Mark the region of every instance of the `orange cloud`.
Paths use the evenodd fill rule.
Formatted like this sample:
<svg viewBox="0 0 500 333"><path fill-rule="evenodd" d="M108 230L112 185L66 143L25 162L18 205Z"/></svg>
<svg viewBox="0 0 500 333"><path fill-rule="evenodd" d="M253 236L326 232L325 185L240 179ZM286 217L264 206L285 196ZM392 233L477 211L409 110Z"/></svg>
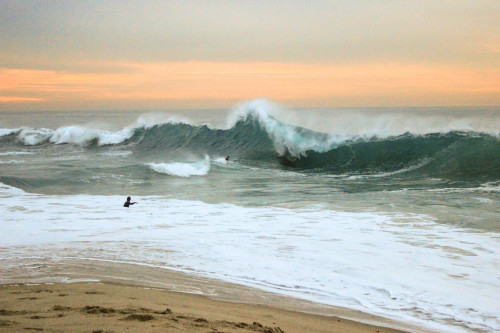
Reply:
<svg viewBox="0 0 500 333"><path fill-rule="evenodd" d="M293 105L326 106L349 105L353 106L404 105L500 105L500 69L471 69L433 65L410 65L397 63L357 65L327 65L276 63L177 62L173 63L121 63L115 65L128 69L122 72L102 73L76 73L61 71L14 69L0 69L0 94L30 97L2 97L0 102L21 101L45 101L61 105L75 105L82 101L98 106L101 102L130 101L129 106L136 108L154 105L161 107L167 105L169 101L183 101L187 104L193 101L235 101L260 97L266 97Z"/></svg>
<svg viewBox="0 0 500 333"><path fill-rule="evenodd" d="M44 99L40 98L21 97L15 96L0 96L0 102L8 103L21 102L29 102L44 101Z"/></svg>

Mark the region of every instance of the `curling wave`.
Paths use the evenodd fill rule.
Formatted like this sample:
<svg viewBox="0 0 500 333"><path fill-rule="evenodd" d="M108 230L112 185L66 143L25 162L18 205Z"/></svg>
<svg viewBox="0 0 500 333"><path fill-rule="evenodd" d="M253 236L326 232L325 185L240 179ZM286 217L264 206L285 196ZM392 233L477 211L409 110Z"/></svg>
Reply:
<svg viewBox="0 0 500 333"><path fill-rule="evenodd" d="M248 107L235 113L228 129L212 128L207 125L199 126L176 120L157 123L146 122L140 118L134 126L127 127L117 132L112 132L78 126L66 126L55 130L43 129L0 129L0 143L19 145L69 144L98 147L111 145L131 151L146 162L151 161L157 156L169 157L188 152L197 156L231 156L248 163L263 164L273 167L290 168L304 172L316 172L332 174L363 174L400 175L417 173L426 176L446 176L463 178L500 179L500 138L493 134L456 130L423 134L405 133L395 136L326 134L283 122L270 115L267 108L258 107ZM149 166L157 172L176 174L176 164L157 164ZM210 161L201 168L194 168L188 176L208 172Z"/></svg>

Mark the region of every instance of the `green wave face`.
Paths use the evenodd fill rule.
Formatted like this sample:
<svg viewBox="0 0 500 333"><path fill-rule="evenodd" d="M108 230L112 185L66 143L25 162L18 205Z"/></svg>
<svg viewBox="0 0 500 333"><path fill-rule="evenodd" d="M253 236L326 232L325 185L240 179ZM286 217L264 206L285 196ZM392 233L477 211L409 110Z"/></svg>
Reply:
<svg viewBox="0 0 500 333"><path fill-rule="evenodd" d="M206 125L198 126L182 123L166 123L149 126L139 126L112 133L75 127L68 127L55 130L13 130L0 137L0 148L11 145L46 149L65 149L69 146L75 146L88 152L113 149L133 151L134 163L176 161L188 155L200 157L206 156L228 156L244 164L294 170L299 172L338 175L377 175L391 173L402 175L433 177L443 177L459 179L496 180L500 177L500 138L491 134L455 131L417 135L409 133L384 138L373 136L339 136L322 133L284 123L268 115L263 116L251 113L235 122L234 126L227 129L214 129Z"/></svg>
<svg viewBox="0 0 500 333"><path fill-rule="evenodd" d="M491 179L498 179L500 175L500 139L491 135L472 132L455 132L415 135L408 133L395 137L381 138L373 137L369 138L359 137L340 138L298 127L291 126L275 121L274 132L271 132L256 119L248 118L227 130L211 129L206 126L194 126L182 124L168 124L155 126L149 129L137 129L131 141L137 143L137 150L146 156L162 155L171 155L177 152L189 151L198 154L221 155L229 155L249 163L264 163L277 167L294 169L298 171L310 173L345 174L375 174L393 172L401 172L431 176L440 176Z"/></svg>

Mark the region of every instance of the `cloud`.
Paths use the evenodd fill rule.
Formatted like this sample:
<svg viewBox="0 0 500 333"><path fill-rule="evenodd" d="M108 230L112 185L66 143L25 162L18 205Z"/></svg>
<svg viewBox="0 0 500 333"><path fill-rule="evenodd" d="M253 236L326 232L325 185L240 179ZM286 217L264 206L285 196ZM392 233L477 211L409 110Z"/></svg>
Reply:
<svg viewBox="0 0 500 333"><path fill-rule="evenodd" d="M44 99L40 98L25 97L13 96L0 96L0 102L4 103L8 103L27 102L37 102L44 101Z"/></svg>

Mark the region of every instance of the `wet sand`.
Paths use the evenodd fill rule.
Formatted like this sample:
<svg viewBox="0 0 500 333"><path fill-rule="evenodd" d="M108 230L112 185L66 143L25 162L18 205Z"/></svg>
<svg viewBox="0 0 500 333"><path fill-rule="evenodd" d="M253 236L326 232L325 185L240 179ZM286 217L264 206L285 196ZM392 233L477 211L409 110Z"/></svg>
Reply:
<svg viewBox="0 0 500 333"><path fill-rule="evenodd" d="M395 329L384 328L345 319L303 313L272 308L260 305L240 304L209 299L205 296L134 286L129 286L107 283L58 283L37 285L5 285L0 288L0 332L26 332L33 331L56 332L122 332L126 331L139 332L264 332L269 333L298 332L403 332Z"/></svg>
<svg viewBox="0 0 500 333"><path fill-rule="evenodd" d="M33 331L56 332L264 332L272 333L293 332L425 332L423 329L349 309L334 307L267 292L253 288L163 268L133 264L73 259L61 259L53 260L45 258L23 262L4 260L2 275L0 279L0 332L24 332Z"/></svg>

